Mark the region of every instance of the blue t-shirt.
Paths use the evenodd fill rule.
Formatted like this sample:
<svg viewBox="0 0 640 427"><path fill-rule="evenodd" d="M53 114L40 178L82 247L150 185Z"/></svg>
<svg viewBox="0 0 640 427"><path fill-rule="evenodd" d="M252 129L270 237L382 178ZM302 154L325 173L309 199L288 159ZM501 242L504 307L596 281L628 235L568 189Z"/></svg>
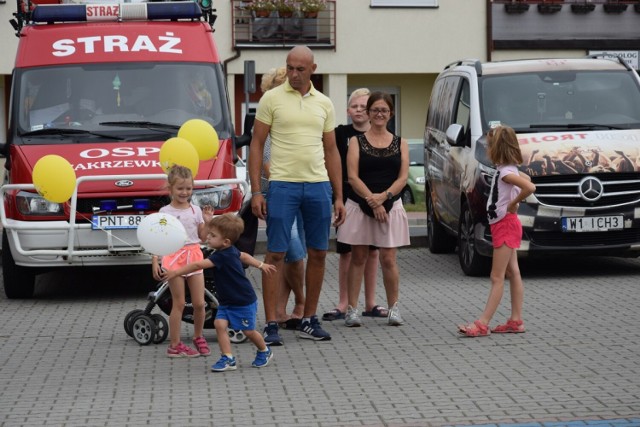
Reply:
<svg viewBox="0 0 640 427"><path fill-rule="evenodd" d="M220 305L233 306L245 306L253 303L258 300L256 294L250 282L246 276L243 266L240 260L240 252L235 246L231 246L225 249L215 251L207 258L214 263L213 273L217 297Z"/></svg>

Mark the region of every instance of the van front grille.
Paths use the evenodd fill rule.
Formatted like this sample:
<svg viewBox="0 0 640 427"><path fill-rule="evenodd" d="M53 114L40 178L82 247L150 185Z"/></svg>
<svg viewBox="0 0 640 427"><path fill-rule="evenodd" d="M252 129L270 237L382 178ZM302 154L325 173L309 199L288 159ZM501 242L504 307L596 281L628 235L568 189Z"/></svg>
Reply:
<svg viewBox="0 0 640 427"><path fill-rule="evenodd" d="M595 208L602 209L617 206L640 203L640 173L600 173L598 174L554 175L546 176L535 176L531 178L536 187L535 195L539 202L544 205L562 208ZM592 201L584 199L580 192L581 184L586 177L593 177L600 181L601 185L600 197Z"/></svg>

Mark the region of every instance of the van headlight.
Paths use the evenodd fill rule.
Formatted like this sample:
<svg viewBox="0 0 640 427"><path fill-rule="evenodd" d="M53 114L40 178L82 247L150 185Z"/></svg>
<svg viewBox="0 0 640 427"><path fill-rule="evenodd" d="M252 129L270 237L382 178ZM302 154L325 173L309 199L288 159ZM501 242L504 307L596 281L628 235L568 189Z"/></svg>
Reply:
<svg viewBox="0 0 640 427"><path fill-rule="evenodd" d="M16 196L16 202L18 210L22 215L56 216L57 215L63 216L64 214L63 204L48 201L43 197L36 193L32 193L24 191L20 191Z"/></svg>
<svg viewBox="0 0 640 427"><path fill-rule="evenodd" d="M219 186L194 190L192 197L192 202L202 208L207 205L212 206L214 210L222 210L227 208L231 205L233 193L233 188L229 186Z"/></svg>
<svg viewBox="0 0 640 427"><path fill-rule="evenodd" d="M426 181L424 176L421 176L417 177L415 181L416 181L417 184L424 185Z"/></svg>

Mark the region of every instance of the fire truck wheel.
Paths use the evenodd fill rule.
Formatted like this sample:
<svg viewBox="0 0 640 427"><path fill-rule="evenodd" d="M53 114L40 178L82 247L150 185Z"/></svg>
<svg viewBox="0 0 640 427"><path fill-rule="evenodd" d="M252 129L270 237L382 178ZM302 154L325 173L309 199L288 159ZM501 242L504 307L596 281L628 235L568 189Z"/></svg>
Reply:
<svg viewBox="0 0 640 427"><path fill-rule="evenodd" d="M157 327L155 321L148 315L144 314L140 314L134 318L132 325L132 331L134 340L141 345L146 345L150 344L153 340L157 333Z"/></svg>
<svg viewBox="0 0 640 427"><path fill-rule="evenodd" d="M25 299L32 298L34 293L36 275L33 269L17 265L11 253L6 230L3 230L2 237L2 264L4 288L7 299Z"/></svg>

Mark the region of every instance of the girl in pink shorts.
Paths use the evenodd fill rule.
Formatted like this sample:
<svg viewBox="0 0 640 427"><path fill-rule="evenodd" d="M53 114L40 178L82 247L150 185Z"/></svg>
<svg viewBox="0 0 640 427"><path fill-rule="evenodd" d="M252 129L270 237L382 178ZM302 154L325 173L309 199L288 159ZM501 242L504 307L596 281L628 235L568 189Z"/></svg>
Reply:
<svg viewBox="0 0 640 427"><path fill-rule="evenodd" d="M169 318L169 332L170 344L167 350L167 356L173 358L207 356L211 353L203 334L205 315L205 297L204 278L202 270L198 270L186 275L173 278L168 281L172 299L172 306ZM162 207L159 211L169 214L178 218L185 228L188 238L184 246L174 253L163 257L160 265L157 255L152 258L152 270L155 280L162 280L162 271L172 271L203 259L200 242L206 240L206 230L205 223L211 220L213 216L213 210L211 206L207 206L203 209L196 205L191 203L194 182L191 170L183 166L175 165L169 170L168 177L169 192L171 200L170 204ZM189 287L193 311L194 336L193 343L196 349L192 348L181 341L180 333L183 310L186 303L186 295L185 282Z"/></svg>
<svg viewBox="0 0 640 427"><path fill-rule="evenodd" d="M519 203L535 192L535 186L528 176L519 171L518 167L523 161L518 141L514 130L507 126L497 126L489 131L487 137L489 158L496 166L496 172L493 178L489 199L487 203L487 213L493 241L493 252L491 276L491 289L484 311L476 321L467 325L458 325L459 333L469 337L489 336L490 332L499 333L521 333L525 331L522 319L522 312L524 288L517 259L517 250L520 246L522 235L522 227L517 214ZM501 301L504 290L505 276L509 276L511 299L511 315L507 322L490 330L489 324Z"/></svg>

